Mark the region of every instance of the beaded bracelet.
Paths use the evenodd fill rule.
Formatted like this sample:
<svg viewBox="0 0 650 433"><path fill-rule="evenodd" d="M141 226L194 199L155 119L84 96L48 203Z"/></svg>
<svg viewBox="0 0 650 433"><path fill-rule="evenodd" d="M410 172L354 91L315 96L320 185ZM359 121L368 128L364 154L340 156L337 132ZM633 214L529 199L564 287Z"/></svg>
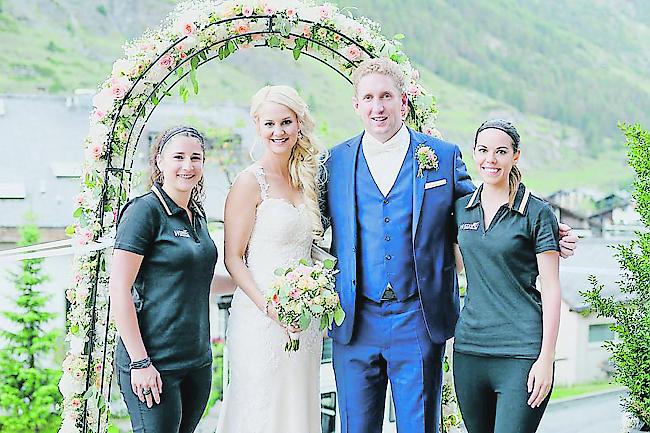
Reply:
<svg viewBox="0 0 650 433"><path fill-rule="evenodd" d="M129 366L131 370L132 369L143 369L148 367L152 365L151 358L147 357L143 359L138 361L131 362Z"/></svg>

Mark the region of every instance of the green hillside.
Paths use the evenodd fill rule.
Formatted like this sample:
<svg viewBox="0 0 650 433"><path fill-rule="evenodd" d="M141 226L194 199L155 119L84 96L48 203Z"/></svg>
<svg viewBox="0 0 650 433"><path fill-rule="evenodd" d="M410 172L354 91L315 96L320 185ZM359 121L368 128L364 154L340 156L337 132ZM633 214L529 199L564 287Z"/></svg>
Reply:
<svg viewBox="0 0 650 433"><path fill-rule="evenodd" d="M382 2L379 8L372 0L341 0L339 4L357 7L353 12L363 14L381 22L386 33L408 33L404 45L410 56L447 81L476 90L513 106L522 112L539 115L582 130L591 155L596 155L620 137L616 127L618 121L649 123L650 114L650 3L645 0L611 1L571 0L528 0L524 2L515 0L403 0L399 2Z"/></svg>
<svg viewBox="0 0 650 433"><path fill-rule="evenodd" d="M628 184L632 173L626 168L624 153L616 127L618 120L650 122L650 48L641 41L650 40L649 13L645 0L617 2L616 7L604 2L593 3L577 0L569 5L559 0L531 0L524 3L506 0L405 0L398 2L387 0L343 0L338 3L355 15L366 15L381 23L385 34L405 33L404 50L420 69L425 85L436 97L440 111L438 124L445 137L460 144L470 167L473 130L488 117L503 116L514 120L521 130L524 144L522 162L526 182L541 192L587 185L608 191ZM121 44L155 25L173 8L174 1L92 1L0 0L0 89L0 93L68 93L77 88L95 88L110 72L112 63L121 53ZM209 105L226 101L245 106L253 92L266 82L294 84L308 101L320 123L323 139L331 145L361 129L350 105L350 87L332 71L310 60L295 62L289 54L265 49L239 51L225 62L213 62L199 69L201 93L191 101Z"/></svg>

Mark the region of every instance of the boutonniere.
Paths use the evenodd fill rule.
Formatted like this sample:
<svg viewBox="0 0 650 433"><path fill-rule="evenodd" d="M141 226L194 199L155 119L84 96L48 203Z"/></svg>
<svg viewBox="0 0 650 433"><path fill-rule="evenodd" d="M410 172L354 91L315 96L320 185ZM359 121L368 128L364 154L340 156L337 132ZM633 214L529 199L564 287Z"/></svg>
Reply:
<svg viewBox="0 0 650 433"><path fill-rule="evenodd" d="M424 170L437 170L439 165L437 156L434 149L424 144L421 144L416 148L415 153L418 165L418 171L417 176L422 178Z"/></svg>

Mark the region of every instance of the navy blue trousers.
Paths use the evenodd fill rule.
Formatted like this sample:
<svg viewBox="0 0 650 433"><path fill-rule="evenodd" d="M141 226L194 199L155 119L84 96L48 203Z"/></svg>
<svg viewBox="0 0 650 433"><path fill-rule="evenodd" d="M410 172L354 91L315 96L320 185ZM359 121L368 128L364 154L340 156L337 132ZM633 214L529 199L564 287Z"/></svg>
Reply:
<svg viewBox="0 0 650 433"><path fill-rule="evenodd" d="M342 433L376 433L382 431L387 385L390 381L396 413L397 428L400 433L437 433L440 416L442 373L442 364L445 344L432 344L426 328L420 302L417 298L401 302L396 300L377 303L362 297L358 297L354 333L349 344L333 343L333 362L337 387Z"/></svg>

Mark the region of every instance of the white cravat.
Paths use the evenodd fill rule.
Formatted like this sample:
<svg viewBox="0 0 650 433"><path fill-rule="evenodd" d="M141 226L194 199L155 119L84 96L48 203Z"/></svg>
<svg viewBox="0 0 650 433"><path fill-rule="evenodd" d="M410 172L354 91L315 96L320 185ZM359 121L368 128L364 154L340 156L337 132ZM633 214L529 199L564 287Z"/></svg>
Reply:
<svg viewBox="0 0 650 433"><path fill-rule="evenodd" d="M362 140L362 144L363 152L372 176L379 189L385 197L388 195L397 178L410 144L410 135L406 126L403 124L399 131L391 138L383 144L368 133L364 133Z"/></svg>

